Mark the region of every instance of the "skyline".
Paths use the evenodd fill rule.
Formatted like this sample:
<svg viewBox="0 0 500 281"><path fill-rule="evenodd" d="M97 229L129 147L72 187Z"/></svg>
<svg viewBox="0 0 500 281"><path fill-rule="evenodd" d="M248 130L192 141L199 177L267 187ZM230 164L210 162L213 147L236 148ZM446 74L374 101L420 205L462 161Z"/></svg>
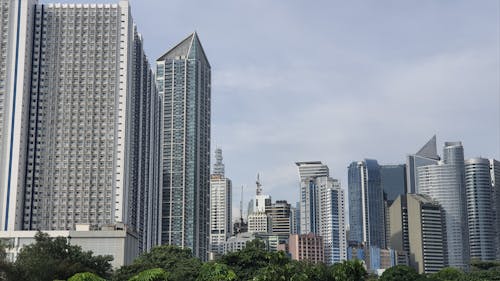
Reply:
<svg viewBox="0 0 500 281"><path fill-rule="evenodd" d="M255 195L254 183L257 172L261 174L265 193L294 203L298 200L299 182L295 162L318 160L331 167L331 177L340 179L343 188L347 189L347 167L350 162L372 157L382 164L404 163L406 154L415 153L432 135L437 134L439 151L445 141L463 141L466 159L478 156L500 159L499 71L499 3L494 1L480 3L454 2L394 3L377 1L346 3L319 1L313 7L297 0L291 3L258 1L205 3L190 1L152 1L142 2L131 0L132 14L144 37L146 53L151 61L157 59L164 50L196 30L211 61L213 71L212 96L213 123L211 156L218 145L223 149L227 176L232 179L235 187L233 206L238 207L240 185L245 185L245 202Z"/></svg>

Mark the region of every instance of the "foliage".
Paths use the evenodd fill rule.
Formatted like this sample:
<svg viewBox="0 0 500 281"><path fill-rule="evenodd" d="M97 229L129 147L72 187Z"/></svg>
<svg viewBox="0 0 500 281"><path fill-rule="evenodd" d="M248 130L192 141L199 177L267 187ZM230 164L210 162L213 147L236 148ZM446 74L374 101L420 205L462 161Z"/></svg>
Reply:
<svg viewBox="0 0 500 281"><path fill-rule="evenodd" d="M106 281L106 280L98 276L93 273L89 272L84 272L82 273L78 273L69 278L68 281Z"/></svg>
<svg viewBox="0 0 500 281"><path fill-rule="evenodd" d="M412 268L404 265L399 265L390 268L384 271L379 280L382 281L415 281L419 280L421 276Z"/></svg>
<svg viewBox="0 0 500 281"><path fill-rule="evenodd" d="M447 267L432 275L432 277L440 281L453 281L460 280L463 276L464 278L464 273L460 270L455 268L449 267Z"/></svg>
<svg viewBox="0 0 500 281"><path fill-rule="evenodd" d="M65 280L76 273L83 272L90 272L106 278L110 275L111 269L110 261L114 258L110 256L94 256L91 251L82 251L81 247L69 244L66 238L62 237L53 238L49 237L47 233L38 232L35 237L35 243L23 247L18 255L15 263L13 265L12 274L7 280L17 280L50 281L56 279L60 279Z"/></svg>
<svg viewBox="0 0 500 281"><path fill-rule="evenodd" d="M352 261L344 261L341 263L334 264L331 269L334 281L364 281L369 276L362 262L358 260L354 260Z"/></svg>
<svg viewBox="0 0 500 281"><path fill-rule="evenodd" d="M230 269L227 265L218 263L209 262L204 264L201 268L200 272L196 280L199 281L234 281L238 279L234 271Z"/></svg>
<svg viewBox="0 0 500 281"><path fill-rule="evenodd" d="M127 280L145 270L156 268L160 268L169 273L168 280L175 281L186 281L195 280L197 277L202 264L200 260L193 257L189 249L183 249L175 246L167 245L163 245L152 248L150 252L141 254L131 265L121 267L113 276L112 280L120 281Z"/></svg>
<svg viewBox="0 0 500 281"><path fill-rule="evenodd" d="M168 281L169 279L169 273L164 270L161 268L152 268L154 269L149 269L141 272L133 277L128 280L130 281Z"/></svg>
<svg viewBox="0 0 500 281"><path fill-rule="evenodd" d="M268 264L269 253L265 249L265 245L263 241L256 239L247 243L245 248L239 251L229 253L223 256L216 261L219 263L225 264L232 268L240 280L252 280L257 271L267 266Z"/></svg>

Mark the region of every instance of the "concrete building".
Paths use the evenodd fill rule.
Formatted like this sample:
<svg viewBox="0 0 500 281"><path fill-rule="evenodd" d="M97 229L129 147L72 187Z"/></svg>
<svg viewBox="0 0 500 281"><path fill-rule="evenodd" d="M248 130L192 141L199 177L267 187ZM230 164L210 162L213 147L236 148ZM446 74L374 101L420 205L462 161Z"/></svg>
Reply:
<svg viewBox="0 0 500 281"><path fill-rule="evenodd" d="M269 233L271 230L271 218L264 212L254 212L254 213L248 216L248 232L251 233Z"/></svg>
<svg viewBox="0 0 500 281"><path fill-rule="evenodd" d="M363 261L367 271L376 274L380 276L385 270L391 267L398 265L407 265L407 260L405 252L399 252L392 249L382 249L378 247L374 246L364 246L361 245L357 246L348 246L347 252L348 260L355 260L355 259Z"/></svg>
<svg viewBox="0 0 500 281"><path fill-rule="evenodd" d="M161 153L162 169L161 243L179 246L185 248L190 248L197 257L206 260L209 241L209 196L210 166L211 68L197 34L193 33L156 60L156 80L160 95L163 97Z"/></svg>
<svg viewBox="0 0 500 281"><path fill-rule="evenodd" d="M315 263L323 263L324 261L323 239L318 235L312 233L307 234L292 234L289 238L288 249L292 259L300 261L307 261Z"/></svg>
<svg viewBox="0 0 500 281"><path fill-rule="evenodd" d="M482 158L473 158L465 161L465 184L467 200L467 208L469 232L470 258L483 261L494 261L496 258L496 243L495 212L491 212L494 210L494 195L490 171L490 160Z"/></svg>
<svg viewBox="0 0 500 281"><path fill-rule="evenodd" d="M423 166L437 164L440 159L439 155L437 153L436 136L434 135L418 152L412 155L407 156L406 170L407 188L407 193L420 193L418 190L418 167Z"/></svg>
<svg viewBox="0 0 500 281"><path fill-rule="evenodd" d="M350 233L349 241L359 244L363 244L369 246L376 246L383 249L386 248L385 215L385 208L383 196L383 191L381 186L380 167L376 160L365 159L364 161L352 162L348 168L348 187L349 199Z"/></svg>
<svg viewBox="0 0 500 281"><path fill-rule="evenodd" d="M301 234L313 233L321 236L324 244L324 256L326 264L332 264L346 259L346 253L345 249L347 248L345 219L345 198L343 189L341 189L339 181L329 177L329 170L327 166L318 161L312 162L296 162L299 170L300 186L300 228Z"/></svg>
<svg viewBox="0 0 500 281"><path fill-rule="evenodd" d="M492 210L493 208L495 215L495 230L496 236L495 234L496 250L496 259L500 261L500 161L494 159L490 159L490 170L492 186L493 194L492 196L493 202Z"/></svg>
<svg viewBox="0 0 500 281"><path fill-rule="evenodd" d="M214 165L214 174L211 175L210 184L210 239L210 252L221 255L224 251L224 242L231 236L232 228L232 185L231 180L225 177L224 172L224 165L222 162L222 149L216 149L216 162Z"/></svg>
<svg viewBox="0 0 500 281"><path fill-rule="evenodd" d="M224 247L224 254L230 253L231 252L235 252L241 250L246 247L246 244L251 241L255 239L255 235L247 232L248 233L241 233L231 237L225 242Z"/></svg>
<svg viewBox="0 0 500 281"><path fill-rule="evenodd" d="M92 251L94 255L109 255L113 256L113 260L110 264L116 269L122 266L132 264L133 260L139 255L139 240L137 234L131 231L127 228L123 226L105 226L98 230L90 230L88 226L82 225L77 225L76 230L68 230L44 231L51 237L66 237L71 245L77 245L81 247L83 251ZM0 241L9 246L7 249L7 257L10 261L14 261L22 248L35 242L35 235L39 232L35 231L0 231Z"/></svg>
<svg viewBox="0 0 500 281"><path fill-rule="evenodd" d="M445 214L445 233L447 265L465 270L468 270L470 264L469 243L469 238L467 216L465 178L464 155L462 144L459 142L445 142L443 158L438 164L418 167L418 191L422 194L427 195L440 204Z"/></svg>
<svg viewBox="0 0 500 281"><path fill-rule="evenodd" d="M286 200L278 200L270 206L267 210L267 214L271 220L271 225L270 232L274 235L281 236L285 241L291 233L291 223L292 219L291 212L291 207Z"/></svg>
<svg viewBox="0 0 500 281"><path fill-rule="evenodd" d="M390 207L391 224L390 225L390 247L395 250L401 252L408 252L409 260L409 265L420 273L434 273L440 270L446 266L445 246L444 235L444 222L443 218L444 214L439 204L427 196L414 194L409 194L398 197Z"/></svg>

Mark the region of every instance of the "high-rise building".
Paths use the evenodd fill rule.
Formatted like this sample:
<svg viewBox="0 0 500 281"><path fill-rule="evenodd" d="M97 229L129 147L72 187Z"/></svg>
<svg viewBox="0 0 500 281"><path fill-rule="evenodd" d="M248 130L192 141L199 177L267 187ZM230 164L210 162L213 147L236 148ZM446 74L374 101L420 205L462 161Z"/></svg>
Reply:
<svg viewBox="0 0 500 281"><path fill-rule="evenodd" d="M291 212L291 207L286 200L278 200L270 206L267 210L268 215L271 219L271 234L282 237L286 240L291 233L291 223L292 219Z"/></svg>
<svg viewBox="0 0 500 281"><path fill-rule="evenodd" d="M355 243L361 243L368 246L376 246L380 248L386 248L385 217L383 191L381 186L380 167L376 160L365 159L364 161L352 162L348 168L348 186L349 200L350 234L349 241Z"/></svg>
<svg viewBox="0 0 500 281"><path fill-rule="evenodd" d="M428 165L436 164L441 159L437 153L436 136L434 135L418 152L412 155L407 155L406 171L407 189L407 193L419 193L418 189L418 176L417 171L418 167Z"/></svg>
<svg viewBox="0 0 500 281"><path fill-rule="evenodd" d="M384 198L388 203L389 206L398 196L406 194L406 186L407 182L406 177L406 164L400 164L398 165L380 165L380 176L381 186L384 194Z"/></svg>
<svg viewBox="0 0 500 281"><path fill-rule="evenodd" d="M231 235L232 219L232 185L231 180L225 177L224 172L224 165L222 162L222 151L219 147L215 152L216 163L214 165L214 170L210 180L210 233L210 252L222 255L224 252L224 244Z"/></svg>
<svg viewBox="0 0 500 281"><path fill-rule="evenodd" d="M496 259L500 261L500 161L494 159L490 159L490 170L492 186L493 193L492 197L493 201L492 211L493 210L495 214L495 220L494 224L495 228L496 254Z"/></svg>
<svg viewBox="0 0 500 281"><path fill-rule="evenodd" d="M163 99L161 125L162 136L161 143L162 175L161 240L162 244L168 244L192 249L195 256L205 260L208 246L209 214L210 135L210 124L211 68L197 34L193 33L167 52L156 61L156 79L159 92Z"/></svg>
<svg viewBox="0 0 500 281"><path fill-rule="evenodd" d="M271 228L271 218L264 212L254 212L248 216L248 232L253 233L266 233L270 232Z"/></svg>
<svg viewBox="0 0 500 281"><path fill-rule="evenodd" d="M296 202L295 206L290 208L290 218L291 216L290 222L291 226L290 227L290 233L293 234L298 234L300 231L300 226L299 228L300 222L300 203L298 202Z"/></svg>
<svg viewBox="0 0 500 281"><path fill-rule="evenodd" d="M427 195L440 204L445 214L446 236L446 254L448 261L448 266L459 268L465 270L469 268L470 261L466 198L464 156L463 147L460 142L445 142L443 160L437 164L418 167L418 191L422 194Z"/></svg>
<svg viewBox="0 0 500 281"><path fill-rule="evenodd" d="M390 227L390 247L396 251L408 253L410 266L411 266L420 273L433 273L438 271L446 266L446 262L444 236L444 223L443 218L444 214L439 204L427 196L415 194L409 194L398 197L390 207L391 220Z"/></svg>
<svg viewBox="0 0 500 281"><path fill-rule="evenodd" d="M31 73L31 67L33 43L33 25L36 0L17 1L7 0L0 0L0 7L0 224L1 230L19 230L23 228L24 186L26 154L27 130L26 121L29 116L29 100Z"/></svg>
<svg viewBox="0 0 500 281"><path fill-rule="evenodd" d="M492 184L490 170L490 160L482 158L473 158L465 161L465 184L467 200L467 208L469 232L470 255L471 259L475 259L483 261L492 261L496 259L496 239L495 218L494 206Z"/></svg>
<svg viewBox="0 0 500 281"><path fill-rule="evenodd" d="M346 250L347 246L346 237L345 214L345 199L344 192L341 188L338 180L329 177L329 171L327 166L318 161L313 162L300 162L296 163L299 169L300 187L300 230L301 234L313 233L322 236L322 240L324 244L324 255L326 263L332 264L346 259Z"/></svg>
<svg viewBox="0 0 500 281"><path fill-rule="evenodd" d="M37 4L29 8L33 21L33 26L17 33L32 32L32 47L17 46L31 61L30 70L29 91L18 92L21 117L14 125L14 131L20 130L16 137L23 148L12 147L10 170L10 190L17 190L15 196L7 196L7 202L15 200L17 205L6 218L13 218L5 225L12 229L37 230L74 230L77 225L85 224L98 229L112 224L123 223L138 234L139 246L143 251L157 244L158 173L158 132L159 101L152 73L143 50L143 42L133 23L128 2L120 0L119 4ZM32 4L32 1L23 1L22 6Z"/></svg>
<svg viewBox="0 0 500 281"><path fill-rule="evenodd" d="M262 185L259 174L257 174L256 185L256 193L255 200L252 200L253 204L252 211L252 213L257 212L266 212L267 210L271 205L271 196L264 194L263 195L263 190ZM251 216L251 213L247 214Z"/></svg>

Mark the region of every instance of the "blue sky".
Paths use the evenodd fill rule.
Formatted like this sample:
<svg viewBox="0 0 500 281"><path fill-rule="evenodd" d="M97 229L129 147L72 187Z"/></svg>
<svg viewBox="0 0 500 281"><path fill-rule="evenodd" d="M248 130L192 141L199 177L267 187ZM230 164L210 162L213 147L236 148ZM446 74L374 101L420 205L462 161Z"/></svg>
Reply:
<svg viewBox="0 0 500 281"><path fill-rule="evenodd" d="M256 173L260 171L265 191L275 199L284 199L294 202L298 199L298 177L294 161L321 160L330 167L331 176L340 179L343 186L347 187L347 167L350 162L372 157L383 164L404 163L407 154L416 152L432 135L437 134L440 151L444 141L462 140L467 158L477 156L500 158L500 49L499 45L500 5L496 0L472 1L398 1L374 0L370 1L226 0L209 1L175 0L130 0L133 16L144 38L147 55L153 61L193 31L197 30L212 67L212 150L219 145L223 150L227 176L232 178L234 186L234 210L239 206L240 186L245 185L245 202L254 194Z"/></svg>

